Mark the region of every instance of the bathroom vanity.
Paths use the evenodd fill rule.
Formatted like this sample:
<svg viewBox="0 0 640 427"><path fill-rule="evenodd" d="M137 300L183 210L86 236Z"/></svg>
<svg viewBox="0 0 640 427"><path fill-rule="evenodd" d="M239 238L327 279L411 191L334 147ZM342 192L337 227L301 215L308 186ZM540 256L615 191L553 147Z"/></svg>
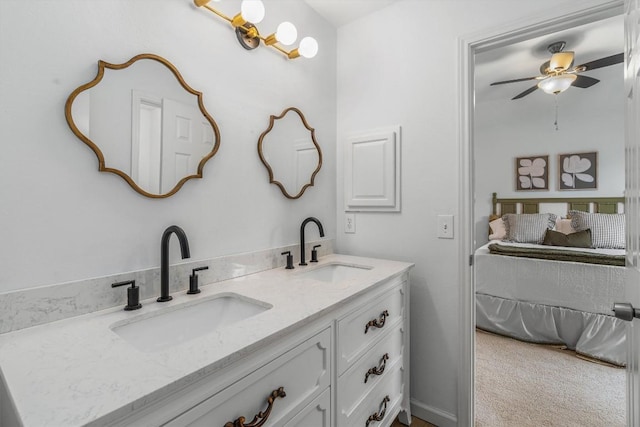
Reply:
<svg viewBox="0 0 640 427"><path fill-rule="evenodd" d="M368 427L389 426L398 413L405 422L410 418L409 399L409 263L330 254L309 265L291 270L280 268L203 286L199 295L173 294L173 301L161 304L145 299L140 310L130 311L114 308L0 335L0 367L4 379L0 394L0 424L6 427L18 422L25 426L135 425L198 426L361 426Z"/></svg>

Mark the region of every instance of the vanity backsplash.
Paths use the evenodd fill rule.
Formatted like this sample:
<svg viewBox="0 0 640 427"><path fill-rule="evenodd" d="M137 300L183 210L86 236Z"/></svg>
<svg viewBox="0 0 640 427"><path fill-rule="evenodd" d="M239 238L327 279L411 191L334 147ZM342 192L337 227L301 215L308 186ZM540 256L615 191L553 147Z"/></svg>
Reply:
<svg viewBox="0 0 640 427"><path fill-rule="evenodd" d="M160 293L160 267L149 269L28 289L9 292L0 294L0 334L30 327L126 304L127 300L127 293L124 289L112 288L110 284L127 280L135 280L140 289L140 300L157 297ZM258 251L219 257L207 260L191 261L172 265L170 269L169 282L170 293L187 290L189 286L189 276L194 268L206 266L209 268L199 272L200 284L204 286L217 282L286 266L286 257L280 254L290 250L296 267L300 257L299 244L286 246ZM334 239L307 242L305 246L308 255L313 246L321 245L317 250L320 257L333 253Z"/></svg>

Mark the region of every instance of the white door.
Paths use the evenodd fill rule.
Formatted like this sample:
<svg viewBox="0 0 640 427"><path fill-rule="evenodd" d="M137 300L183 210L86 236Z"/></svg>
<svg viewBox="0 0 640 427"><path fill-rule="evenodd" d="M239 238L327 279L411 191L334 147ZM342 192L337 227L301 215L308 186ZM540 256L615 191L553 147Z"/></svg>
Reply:
<svg viewBox="0 0 640 427"><path fill-rule="evenodd" d="M625 293L626 299L625 303L630 304L637 309L636 315L640 316L640 91L640 65L638 37L640 36L640 10L637 0L625 0L625 70L626 116L625 157L625 171L626 175L625 194L626 240L628 272ZM633 309L628 312L632 319L629 323L628 336L629 344L628 348L627 385L627 414L629 426L640 426L640 318L633 319ZM620 315L620 310L616 310L616 316Z"/></svg>
<svg viewBox="0 0 640 427"><path fill-rule="evenodd" d="M162 107L162 148L161 193L166 193L173 189L180 179L197 173L197 169L200 162L213 148L213 130L210 123L206 120L202 113L197 107L164 98Z"/></svg>

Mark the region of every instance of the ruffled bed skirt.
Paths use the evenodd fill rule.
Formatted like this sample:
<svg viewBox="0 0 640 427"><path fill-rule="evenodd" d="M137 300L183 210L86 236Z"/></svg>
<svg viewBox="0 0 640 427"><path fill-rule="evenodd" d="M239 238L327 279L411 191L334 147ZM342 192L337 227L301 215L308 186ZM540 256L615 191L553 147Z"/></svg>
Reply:
<svg viewBox="0 0 640 427"><path fill-rule="evenodd" d="M476 293L476 327L487 331L534 343L563 345L577 353L620 366L626 366L627 354L626 343L627 323L612 316L579 311L565 308L517 301Z"/></svg>

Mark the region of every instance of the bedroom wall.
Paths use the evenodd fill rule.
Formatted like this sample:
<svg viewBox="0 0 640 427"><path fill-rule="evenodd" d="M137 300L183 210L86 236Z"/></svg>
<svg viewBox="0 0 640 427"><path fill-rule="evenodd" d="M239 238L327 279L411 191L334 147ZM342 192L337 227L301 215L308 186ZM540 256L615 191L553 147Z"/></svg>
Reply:
<svg viewBox="0 0 640 427"><path fill-rule="evenodd" d="M459 257L460 234L452 240L437 239L436 215L455 214L454 228L458 231L459 195L458 65L458 42L460 37L502 27L532 16L553 16L557 1L519 2L515 9L512 1L491 0L479 2L470 0L450 1L403 0L397 2L382 10L338 29L338 175L337 248L340 253L356 254L414 262L415 266L411 273L411 395L414 414L442 427L457 425L458 408L459 312L460 268L468 261ZM402 211L398 213L355 213L356 234L344 234L344 185L343 162L345 141L349 133L392 125L402 125ZM585 6L583 0L562 3L577 9Z"/></svg>
<svg viewBox="0 0 640 427"><path fill-rule="evenodd" d="M479 97L476 101L474 156L475 160L476 232L476 248L487 242L488 218L492 208L491 194L496 191L500 197L617 197L624 195L625 178L624 169L624 97L623 64L611 65L615 78L603 69L590 71L589 75L602 81L587 89L571 88L558 96L558 130L555 129L555 97L539 90L519 100L498 100L486 101ZM598 190L559 191L558 154L598 151ZM515 191L515 157L549 154L549 191ZM620 51L623 51L623 31L620 27ZM519 92L515 86L514 95Z"/></svg>
<svg viewBox="0 0 640 427"><path fill-rule="evenodd" d="M316 36L321 49L315 59L290 61L273 49L261 48L251 52L241 48L228 24L205 10L198 10L191 0L81 0L41 1L1 0L0 5L0 140L4 151L0 157L0 219L3 229L0 251L0 292L109 275L160 266L160 234L172 223L183 227L188 236L193 261L299 243L299 225L306 216L317 216L323 223L327 238L335 237L335 116L336 94L335 29L301 0L265 0L266 18L258 27L263 31L273 30L285 19L296 23L302 35ZM222 137L219 151L204 167L204 179L188 181L176 195L166 199L151 199L141 196L116 175L98 172L96 155L71 132L64 118L64 104L72 90L96 77L98 59L119 64L140 53L155 53L173 62L190 86L204 93L204 105L217 122ZM278 114L291 105L302 109L323 150L324 162L315 184L298 200L287 200L276 186L268 184L268 175L257 154L257 139L269 123L269 115ZM238 3L226 1L216 6L231 16L239 11ZM178 244L171 244L171 263L180 260ZM309 230L310 239L318 239L317 231Z"/></svg>

